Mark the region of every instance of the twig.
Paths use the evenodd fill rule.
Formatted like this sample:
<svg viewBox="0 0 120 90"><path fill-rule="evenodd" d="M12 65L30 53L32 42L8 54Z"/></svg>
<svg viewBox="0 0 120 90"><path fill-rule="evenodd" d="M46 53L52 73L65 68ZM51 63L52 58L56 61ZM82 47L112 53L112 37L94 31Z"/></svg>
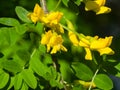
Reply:
<svg viewBox="0 0 120 90"><path fill-rule="evenodd" d="M93 77L92 76L92 80L88 90L91 90L92 86L92 85L97 74L99 72L100 66L99 66L96 71Z"/></svg>
<svg viewBox="0 0 120 90"><path fill-rule="evenodd" d="M43 9L46 15L48 12L48 10L46 4L46 0L40 0L40 4Z"/></svg>

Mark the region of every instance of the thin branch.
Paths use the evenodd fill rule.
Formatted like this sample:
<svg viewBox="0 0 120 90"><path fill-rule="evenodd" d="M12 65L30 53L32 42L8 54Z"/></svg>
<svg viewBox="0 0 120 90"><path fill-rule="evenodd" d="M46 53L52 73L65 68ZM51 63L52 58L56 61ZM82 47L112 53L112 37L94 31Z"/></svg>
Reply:
<svg viewBox="0 0 120 90"><path fill-rule="evenodd" d="M56 10L60 4L61 2L61 0L59 0L57 4L56 5L55 9L53 10Z"/></svg>
<svg viewBox="0 0 120 90"><path fill-rule="evenodd" d="M100 66L99 66L96 71L93 77L92 76L92 80L88 90L91 90L92 86L92 85L97 74L99 72Z"/></svg>
<svg viewBox="0 0 120 90"><path fill-rule="evenodd" d="M43 9L46 15L48 12L48 10L46 4L46 0L40 0L40 4Z"/></svg>

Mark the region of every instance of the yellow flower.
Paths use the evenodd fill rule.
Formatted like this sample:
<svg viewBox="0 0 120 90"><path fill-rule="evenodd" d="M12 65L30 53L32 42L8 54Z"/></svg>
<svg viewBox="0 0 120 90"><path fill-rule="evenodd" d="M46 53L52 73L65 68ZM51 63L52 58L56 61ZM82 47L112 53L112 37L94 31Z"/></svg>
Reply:
<svg viewBox="0 0 120 90"><path fill-rule="evenodd" d="M93 11L97 13L95 14L99 14L108 13L112 10L108 7L104 6L106 2L106 0L89 0L85 2L85 10L88 11L92 10Z"/></svg>
<svg viewBox="0 0 120 90"><path fill-rule="evenodd" d="M63 50L61 51L67 51L67 49L62 45L63 41L62 36L57 34L56 32L51 33L53 32L50 30L43 35L41 40L41 44L46 45L47 45L47 52L49 52L52 47L52 49L50 53L52 54L57 53L57 51Z"/></svg>
<svg viewBox="0 0 120 90"><path fill-rule="evenodd" d="M101 56L102 55L105 54L110 55L114 54L114 51L108 46L110 46L112 42L112 38L114 38L112 36L103 38L98 38L98 36L93 37L87 36L85 37L87 38L81 39L81 42L80 40L79 45L85 48L86 54L85 59L88 60L92 60L92 55L91 50L94 50L99 52Z"/></svg>
<svg viewBox="0 0 120 90"><path fill-rule="evenodd" d="M33 13L29 13L28 16L29 17L31 17L29 18L33 21L32 22L36 23L36 22L41 20L42 19L44 15L44 11L43 10L37 3L34 8Z"/></svg>
<svg viewBox="0 0 120 90"><path fill-rule="evenodd" d="M77 84L80 84L84 86L85 88L89 88L91 84L92 89L93 88L97 87L96 86L94 82L92 83L93 82L88 82L80 80L75 80L76 85Z"/></svg>
<svg viewBox="0 0 120 90"><path fill-rule="evenodd" d="M58 12L51 12L47 14L46 15L43 19L42 21L46 24L49 24L50 26L54 25L59 24L59 22L63 15L63 13L56 11Z"/></svg>
<svg viewBox="0 0 120 90"><path fill-rule="evenodd" d="M61 19L63 15L63 13L56 11L58 12L52 12L45 14L42 8L37 4L36 4L34 8L33 13L29 13L28 16L32 21L33 22L35 23L39 21L40 22L44 23L44 25L48 27L52 30L62 33L64 33L64 29L63 28L59 23L59 22Z"/></svg>
<svg viewBox="0 0 120 90"><path fill-rule="evenodd" d="M78 46L79 45L79 41L76 35L71 31L69 31L68 34L70 41L74 44L72 45Z"/></svg>
<svg viewBox="0 0 120 90"><path fill-rule="evenodd" d="M66 19L67 25L67 26L71 31L68 32L68 34L70 41L74 44L72 45L78 46L79 44L79 40L75 33L72 31L75 31L74 27L72 23L71 21L70 23L70 21Z"/></svg>
<svg viewBox="0 0 120 90"><path fill-rule="evenodd" d="M42 21L46 26L51 28L51 29L56 31L57 32L64 33L64 29L63 28L59 23L59 22L63 15L63 13L56 11L58 12L51 12L45 15L46 16L42 18Z"/></svg>
<svg viewBox="0 0 120 90"><path fill-rule="evenodd" d="M114 51L110 48L108 47L110 46L112 42L112 38L113 38L111 35L110 37L100 38L96 40L95 40L92 42L91 43L90 48L93 50L97 50L100 54L101 55L106 54L110 55L114 54Z"/></svg>

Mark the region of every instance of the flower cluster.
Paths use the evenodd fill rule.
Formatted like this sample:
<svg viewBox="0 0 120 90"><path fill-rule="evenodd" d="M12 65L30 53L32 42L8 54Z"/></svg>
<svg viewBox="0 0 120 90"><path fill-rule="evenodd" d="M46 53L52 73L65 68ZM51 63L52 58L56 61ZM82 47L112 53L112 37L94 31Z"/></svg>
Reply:
<svg viewBox="0 0 120 90"><path fill-rule="evenodd" d="M83 3L85 3L85 10L88 11L92 10L93 11L97 13L95 14L99 14L108 13L112 10L108 7L104 6L106 2L106 0L87 0Z"/></svg>
<svg viewBox="0 0 120 90"><path fill-rule="evenodd" d="M92 55L91 51L98 51L100 54L101 55L105 54L110 55L114 54L114 51L109 47L111 44L113 37L111 36L103 38L99 38L98 36L90 37L92 36L86 36L82 34L77 34L76 36L75 32L74 34L75 30L71 22L69 21L67 21L68 27L71 31L68 32L68 35L70 40L73 44L75 46L79 46L84 48L86 52L85 59L88 60L92 60Z"/></svg>
<svg viewBox="0 0 120 90"><path fill-rule="evenodd" d="M84 48L86 52L85 59L88 60L92 60L92 55L91 51L97 51L101 54L99 55L104 55L105 54L110 55L114 54L114 52L109 46L111 45L112 39L114 37L111 36L103 38L99 38L98 36L90 37L92 36L85 36L82 34L79 35L79 40L77 37L74 33L70 32L69 33L69 37L72 43L76 46L80 46ZM73 37L75 38L72 38Z"/></svg>
<svg viewBox="0 0 120 90"><path fill-rule="evenodd" d="M45 33L42 37L41 44L47 45L47 52L51 51L50 50L50 47L51 49L52 47L51 54L53 54L60 50L65 51L67 51L67 49L62 45L63 41L62 36L57 34L56 32L51 33L53 32L50 30L49 31Z"/></svg>
<svg viewBox="0 0 120 90"><path fill-rule="evenodd" d="M58 12L52 12L45 14L42 8L37 4L36 4L32 13L29 13L28 17L33 21L31 22L37 23L35 22L40 22L44 24L45 26L45 27L49 28L49 30L44 32L46 33L42 35L41 44L46 45L47 47L47 52L49 52L51 50L51 54L53 54L60 50L67 51L67 49L62 45L63 41L61 34L63 33L64 33L64 29L63 28L60 24L59 22L63 15L63 13L56 11ZM59 32L60 34L58 34ZM52 50L50 49L52 48Z"/></svg>

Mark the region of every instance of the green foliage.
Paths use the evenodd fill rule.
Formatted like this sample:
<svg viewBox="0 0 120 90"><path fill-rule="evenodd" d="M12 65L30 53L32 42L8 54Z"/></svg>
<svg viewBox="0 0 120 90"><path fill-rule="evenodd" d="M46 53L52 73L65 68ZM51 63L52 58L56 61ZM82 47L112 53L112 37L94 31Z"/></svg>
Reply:
<svg viewBox="0 0 120 90"><path fill-rule="evenodd" d="M21 23L17 22L19 21L13 18L0 18L0 23L8 26L17 26Z"/></svg>
<svg viewBox="0 0 120 90"><path fill-rule="evenodd" d="M15 9L16 13L20 20L22 20L24 22L31 23L30 19L28 18L28 14L29 12L27 10L20 6L17 6Z"/></svg>
<svg viewBox="0 0 120 90"><path fill-rule="evenodd" d="M17 73L23 70L22 69L22 68L19 63L16 62L12 60L11 61L7 60L3 61L1 64L2 68L8 71L13 73Z"/></svg>
<svg viewBox="0 0 120 90"><path fill-rule="evenodd" d="M21 73L20 73L18 74L14 77L14 86L15 90L19 90L20 89L22 85L22 80L23 82L22 77Z"/></svg>
<svg viewBox="0 0 120 90"><path fill-rule="evenodd" d="M0 81L1 79L0 85L0 89L4 88L8 82L9 80L9 74L1 70L0 71Z"/></svg>
<svg viewBox="0 0 120 90"><path fill-rule="evenodd" d="M84 64L82 63L76 62L72 64L72 66L76 73L76 76L80 79L87 81L92 79L93 75L93 73L91 69L87 66ZM88 75L88 73L89 73L89 74Z"/></svg>
<svg viewBox="0 0 120 90"><path fill-rule="evenodd" d="M31 70L27 69L24 69L21 73L23 79L29 87L33 88L34 90L37 86L37 82L36 78Z"/></svg>
<svg viewBox="0 0 120 90"><path fill-rule="evenodd" d="M70 2L74 2L75 4L79 6L83 0L62 0L63 4L68 7L68 3Z"/></svg>
<svg viewBox="0 0 120 90"><path fill-rule="evenodd" d="M0 90L65 90L87 90L87 89L91 90L94 88L93 90L112 90L114 87L114 85L112 81L108 75L113 75L119 77L120 77L120 62L110 58L101 56L96 53L92 56L94 56L94 60L90 61L85 61L84 56L84 50L80 47L73 46L69 41L68 37L69 27L66 26L66 21L67 19L71 21L72 21L73 25L74 26L76 35L80 35L81 34L77 33L78 26L82 21L82 20L78 23L76 23L80 20L77 18L76 12L79 13L79 7L84 0L59 0L61 1L56 0L48 0L47 3L48 9L52 11L56 10L60 10L64 15L61 21L58 25L60 28L60 24L64 29L65 30L64 34L58 33L58 35L62 35L65 42L65 43L62 44L67 48L67 52L63 53L62 50L54 54L50 54L50 52L47 52L49 45L46 46L40 43L43 36L48 30L54 28L56 30L57 26L50 28L49 23L46 24L42 22L33 23L29 16L31 12L30 12L21 6L16 6L15 11L15 12L18 17L19 18L1 17L0 20L0 25L1 23L0 32ZM96 87L94 87L90 84L88 83L92 82L95 83ZM80 80L84 82L84 83L77 82L76 84L75 80ZM23 2L27 2L27 0L25 1L23 0ZM57 23L56 17L54 21L56 21ZM87 85L85 85L85 82L87 82ZM54 42L52 41L52 39L50 43ZM51 25L56 23L51 22L53 23ZM58 48L62 46L58 45L59 46ZM63 6L65 5L66 7ZM50 48L52 47L51 45Z"/></svg>
<svg viewBox="0 0 120 90"><path fill-rule="evenodd" d="M96 76L94 81L97 87L103 90L111 90L113 88L113 84L112 81L107 75L103 74L100 74L96 75Z"/></svg>

